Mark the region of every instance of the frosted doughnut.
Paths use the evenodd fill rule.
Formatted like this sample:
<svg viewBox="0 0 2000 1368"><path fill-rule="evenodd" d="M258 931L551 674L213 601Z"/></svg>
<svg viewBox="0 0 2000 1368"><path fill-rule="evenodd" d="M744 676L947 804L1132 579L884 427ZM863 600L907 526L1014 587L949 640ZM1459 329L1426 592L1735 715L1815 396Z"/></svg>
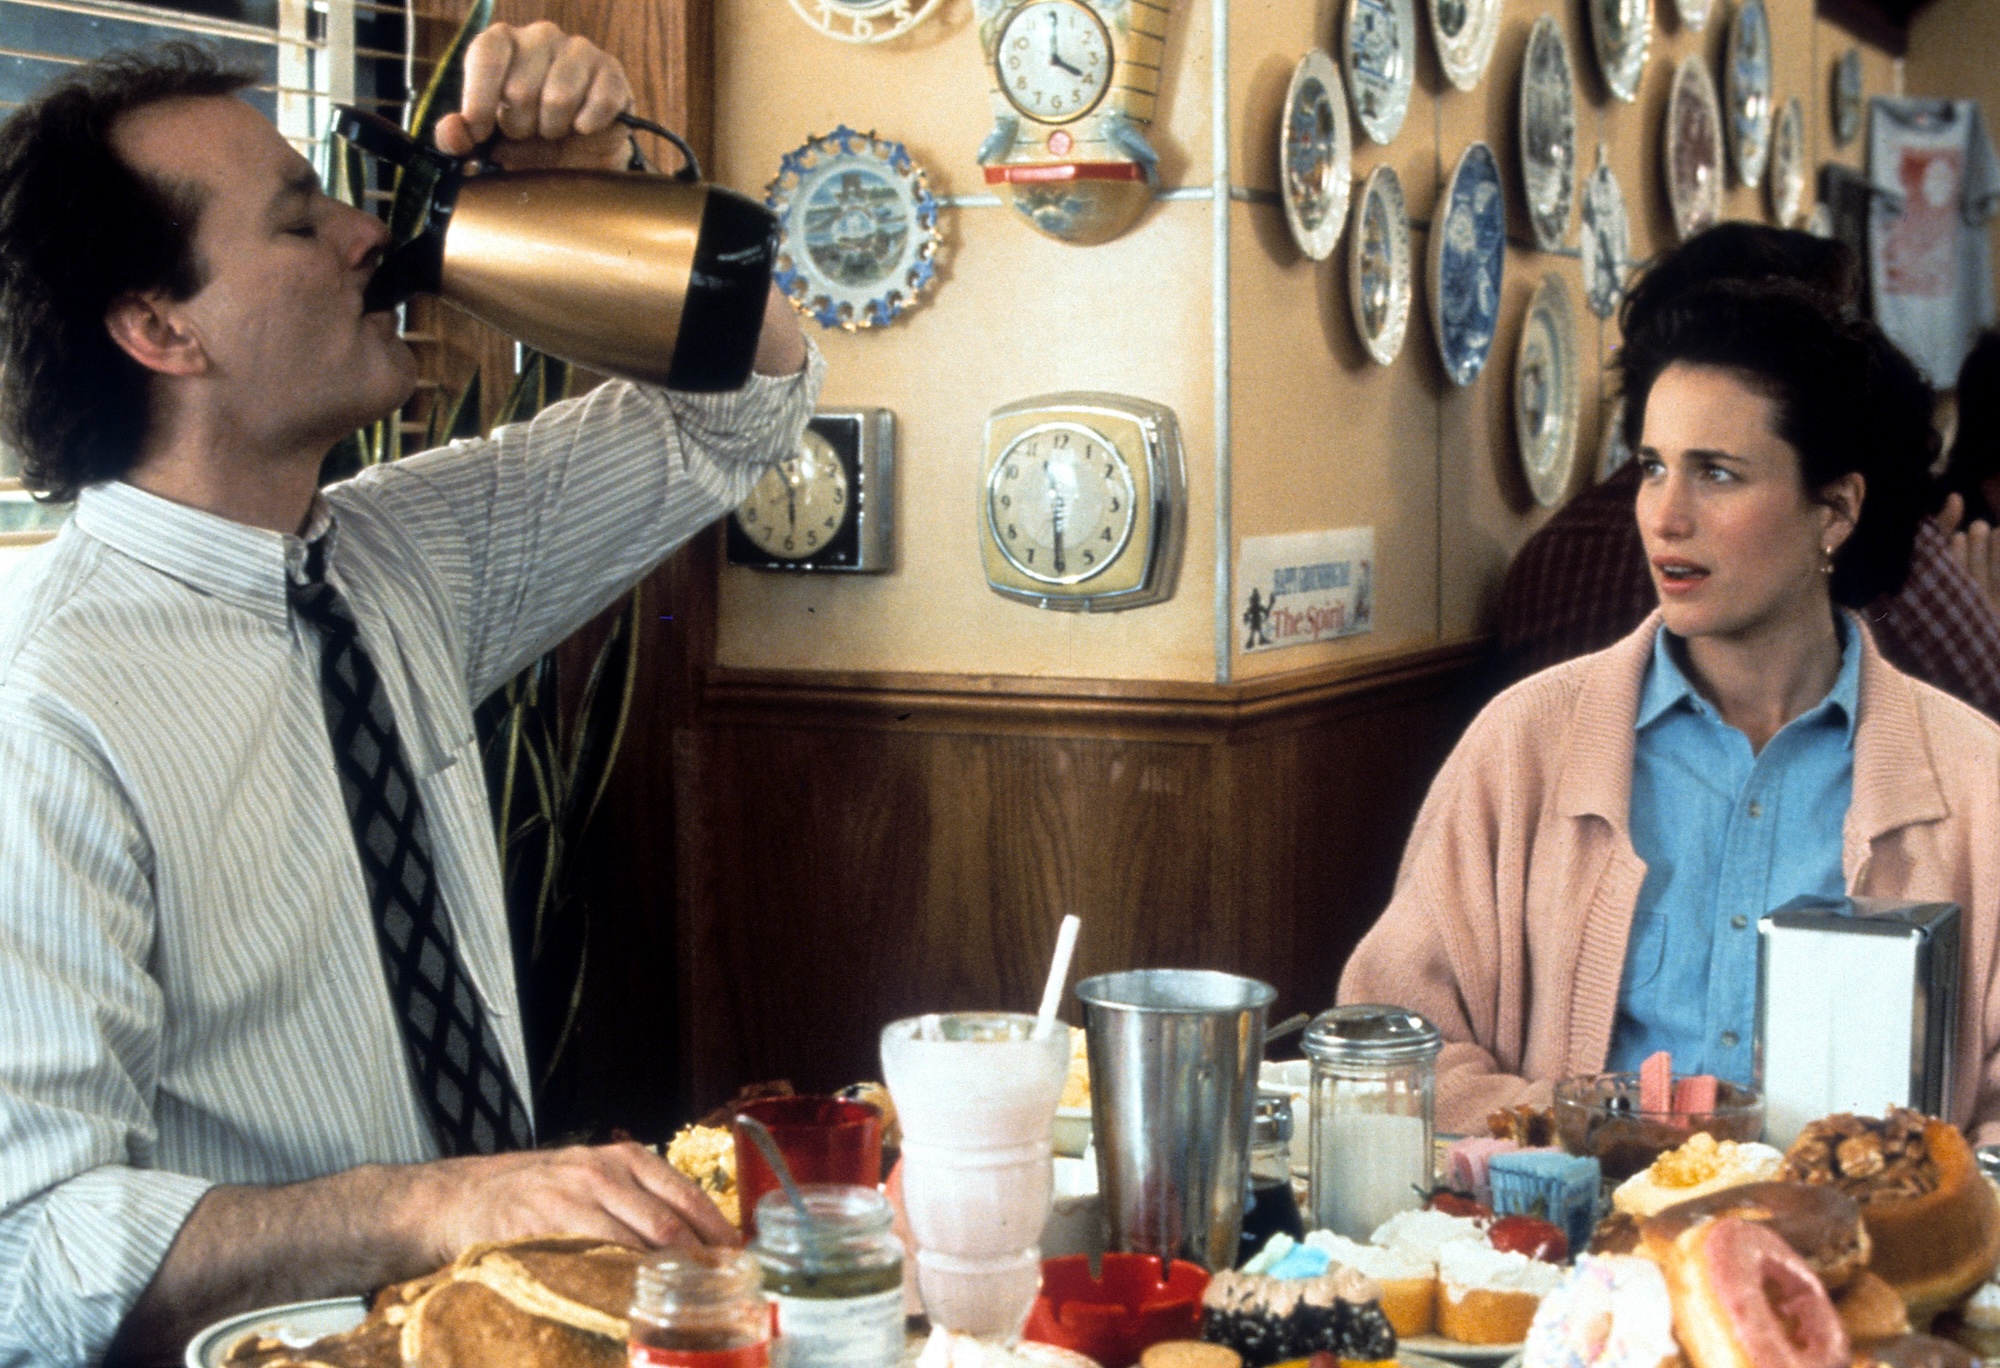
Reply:
<svg viewBox="0 0 2000 1368"><path fill-rule="evenodd" d="M1822 1284L1801 1257L1766 1225L1726 1217L1695 1226L1676 1239L1665 1269L1674 1298L1676 1334L1694 1368L1843 1368L1850 1363L1849 1339Z"/></svg>
<svg viewBox="0 0 2000 1368"><path fill-rule="evenodd" d="M1583 1256L1563 1283L1543 1299L1525 1339L1523 1368L1657 1368L1678 1358L1680 1351L1673 1334L1672 1307L1667 1284L1657 1264L1638 1256Z"/></svg>

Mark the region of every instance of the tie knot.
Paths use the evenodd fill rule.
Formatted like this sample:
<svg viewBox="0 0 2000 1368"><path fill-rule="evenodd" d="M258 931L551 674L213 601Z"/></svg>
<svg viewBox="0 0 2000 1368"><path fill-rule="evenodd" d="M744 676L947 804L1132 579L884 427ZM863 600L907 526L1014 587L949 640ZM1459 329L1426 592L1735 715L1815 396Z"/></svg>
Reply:
<svg viewBox="0 0 2000 1368"><path fill-rule="evenodd" d="M354 630L352 617L338 591L325 580L325 558L323 541L315 541L308 549L303 571L303 580L287 579L287 596L295 611L320 628L349 632Z"/></svg>

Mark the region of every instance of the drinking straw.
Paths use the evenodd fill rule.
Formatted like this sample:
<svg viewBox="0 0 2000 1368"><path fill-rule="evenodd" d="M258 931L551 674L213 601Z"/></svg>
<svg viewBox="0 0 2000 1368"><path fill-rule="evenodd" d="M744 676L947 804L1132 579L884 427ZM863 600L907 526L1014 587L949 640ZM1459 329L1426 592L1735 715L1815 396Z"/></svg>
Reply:
<svg viewBox="0 0 2000 1368"><path fill-rule="evenodd" d="M1034 1032L1036 1039L1046 1037L1053 1029L1056 1011L1068 974L1081 921L1073 914L1064 917L1060 926L1052 962L1041 1000Z"/></svg>

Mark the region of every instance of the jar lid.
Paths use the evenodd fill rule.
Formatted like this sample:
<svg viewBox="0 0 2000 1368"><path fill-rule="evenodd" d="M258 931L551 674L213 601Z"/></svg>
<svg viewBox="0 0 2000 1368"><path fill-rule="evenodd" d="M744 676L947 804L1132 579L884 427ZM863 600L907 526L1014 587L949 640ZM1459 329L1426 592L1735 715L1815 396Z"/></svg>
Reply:
<svg viewBox="0 0 2000 1368"><path fill-rule="evenodd" d="M1259 1091L1256 1096L1252 1122L1252 1145L1286 1143L1291 1139L1294 1129L1294 1120L1290 1095L1284 1092L1270 1091Z"/></svg>
<svg viewBox="0 0 2000 1368"><path fill-rule="evenodd" d="M1377 1004L1355 1004L1324 1011L1308 1026L1303 1039L1303 1050L1315 1063L1380 1065L1432 1059L1442 1046L1441 1034L1432 1023L1420 1015L1396 1006Z"/></svg>

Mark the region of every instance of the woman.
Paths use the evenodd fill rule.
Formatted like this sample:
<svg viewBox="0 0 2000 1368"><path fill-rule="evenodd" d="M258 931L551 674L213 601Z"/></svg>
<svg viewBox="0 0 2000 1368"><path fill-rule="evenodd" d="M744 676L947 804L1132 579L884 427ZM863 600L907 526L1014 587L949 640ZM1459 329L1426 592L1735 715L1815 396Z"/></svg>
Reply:
<svg viewBox="0 0 2000 1368"><path fill-rule="evenodd" d="M1615 646L1540 673L1502 695L1473 723L1436 780L1408 844L1394 899L1347 965L1340 999L1400 1003L1437 1021L1448 1042L1439 1060L1439 1127L1472 1131L1494 1107L1547 1100L1557 1078L1635 1064L1654 1048L1672 1048L1678 1068L1749 1080L1758 917L1801 892L1954 900L1967 914L1953 1119L2000 1135L2000 985L1995 982L1995 923L2000 904L2000 729L1968 707L1886 665L1850 607L1900 586L1928 494L1929 392L1877 330L1798 284L1737 282L1697 287L1653 309L1620 354L1628 439L1643 466L1635 510L1660 609Z"/></svg>

